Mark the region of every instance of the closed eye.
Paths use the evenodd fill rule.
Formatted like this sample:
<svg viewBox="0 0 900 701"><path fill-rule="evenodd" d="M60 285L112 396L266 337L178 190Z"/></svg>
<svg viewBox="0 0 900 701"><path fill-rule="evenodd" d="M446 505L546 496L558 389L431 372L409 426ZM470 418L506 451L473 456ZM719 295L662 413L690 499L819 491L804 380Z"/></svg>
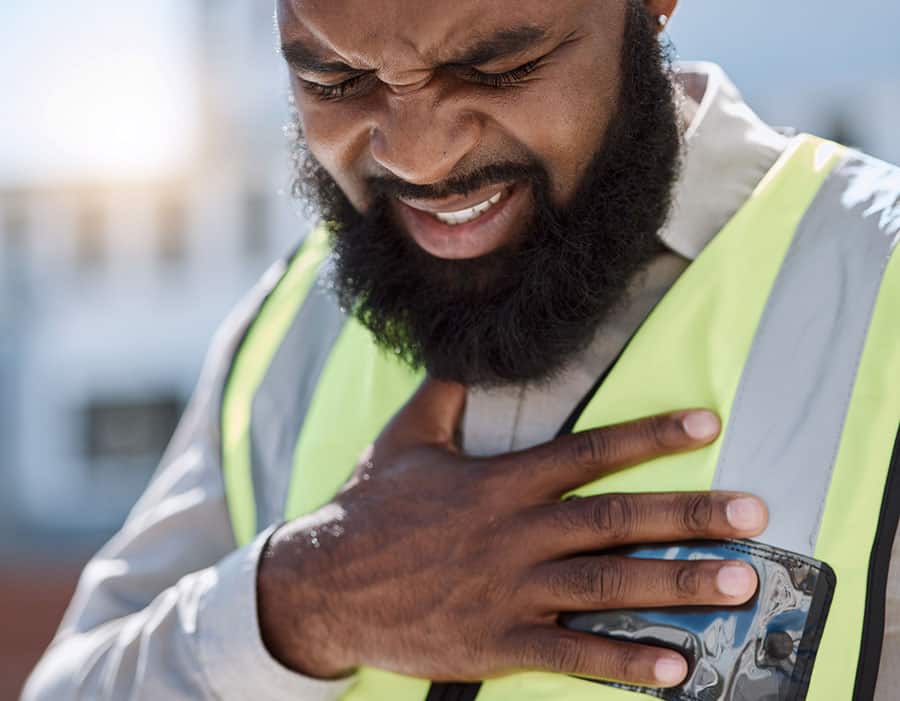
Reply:
<svg viewBox="0 0 900 701"><path fill-rule="evenodd" d="M496 73L490 73L471 68L467 68L465 72L468 79L494 88L498 88L519 83L541 66L543 62L543 57L530 61L508 71Z"/></svg>
<svg viewBox="0 0 900 701"><path fill-rule="evenodd" d="M346 96L353 89L359 87L361 82L368 78L373 78L372 74L367 72L358 74L350 77L336 84L323 84L301 78L299 78L303 87L310 92L321 99L326 100L336 100Z"/></svg>
<svg viewBox="0 0 900 701"><path fill-rule="evenodd" d="M496 73L485 72L469 66L448 66L453 70L469 81L493 88L500 88L517 84L521 82L528 76L542 66L544 56L527 62L510 70ZM350 77L336 84L324 84L300 78L303 87L317 97L323 100L338 100L347 96L357 89L361 88L366 80L375 78L372 72L364 72Z"/></svg>

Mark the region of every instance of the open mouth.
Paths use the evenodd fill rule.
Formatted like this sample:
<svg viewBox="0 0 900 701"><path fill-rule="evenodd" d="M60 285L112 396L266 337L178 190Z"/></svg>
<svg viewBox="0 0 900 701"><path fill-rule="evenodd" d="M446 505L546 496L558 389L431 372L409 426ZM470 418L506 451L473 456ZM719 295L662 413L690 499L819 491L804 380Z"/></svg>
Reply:
<svg viewBox="0 0 900 701"><path fill-rule="evenodd" d="M472 258L487 254L512 240L521 228L530 203L530 189L522 183L495 184L467 195L435 200L417 200L397 197L395 201L398 213L409 235L424 249L435 256L450 259Z"/></svg>
<svg viewBox="0 0 900 701"><path fill-rule="evenodd" d="M434 212L433 216L440 221L452 226L467 223L475 220L484 214L501 201L504 192L500 191L486 200L473 206L451 212Z"/></svg>

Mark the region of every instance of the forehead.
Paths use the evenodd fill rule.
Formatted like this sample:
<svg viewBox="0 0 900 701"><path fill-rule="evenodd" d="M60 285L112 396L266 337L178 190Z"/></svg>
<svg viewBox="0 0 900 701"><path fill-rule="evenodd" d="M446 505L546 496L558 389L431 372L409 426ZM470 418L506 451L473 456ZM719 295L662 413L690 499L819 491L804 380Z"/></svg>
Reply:
<svg viewBox="0 0 900 701"><path fill-rule="evenodd" d="M349 61L370 64L405 57L422 61L437 62L464 46L509 27L535 26L552 34L581 28L591 5L604 4L593 0L434 0L278 0L278 19L283 43L300 40L333 52Z"/></svg>

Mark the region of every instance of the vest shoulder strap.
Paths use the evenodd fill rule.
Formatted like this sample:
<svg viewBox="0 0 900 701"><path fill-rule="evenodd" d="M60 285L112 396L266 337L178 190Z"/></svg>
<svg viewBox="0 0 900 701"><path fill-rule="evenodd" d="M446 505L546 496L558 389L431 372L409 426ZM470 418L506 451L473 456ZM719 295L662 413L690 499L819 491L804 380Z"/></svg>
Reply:
<svg viewBox="0 0 900 701"><path fill-rule="evenodd" d="M221 447L223 475L229 512L236 541L240 545L248 543L258 530L252 465L251 424L255 398L275 355L292 325L315 280L318 270L328 254L327 232L324 226L318 226L307 238L283 269L280 279L259 308L235 351L223 392L221 412Z"/></svg>

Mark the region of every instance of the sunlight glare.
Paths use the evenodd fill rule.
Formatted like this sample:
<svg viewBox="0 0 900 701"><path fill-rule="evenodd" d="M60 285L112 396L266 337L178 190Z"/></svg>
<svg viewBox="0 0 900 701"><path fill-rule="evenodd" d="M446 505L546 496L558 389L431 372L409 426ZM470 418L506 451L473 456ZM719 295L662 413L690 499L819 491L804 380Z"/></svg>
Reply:
<svg viewBox="0 0 900 701"><path fill-rule="evenodd" d="M49 140L63 168L69 163L107 177L119 177L129 175L151 175L170 169L178 159L178 151L186 146L176 97L148 55L135 54L130 56L118 56L103 65L81 66L49 87L40 130Z"/></svg>
<svg viewBox="0 0 900 701"><path fill-rule="evenodd" d="M7 101L0 115L0 180L26 182L34 181L165 177L185 168L196 149L198 110L194 81L195 75L188 11L176 0L145 0L123 3L113 0L90 0L72 5L36 0L31 4L0 8L0 16L10 30L5 48L12 60L0 66L0 83L6 86Z"/></svg>

